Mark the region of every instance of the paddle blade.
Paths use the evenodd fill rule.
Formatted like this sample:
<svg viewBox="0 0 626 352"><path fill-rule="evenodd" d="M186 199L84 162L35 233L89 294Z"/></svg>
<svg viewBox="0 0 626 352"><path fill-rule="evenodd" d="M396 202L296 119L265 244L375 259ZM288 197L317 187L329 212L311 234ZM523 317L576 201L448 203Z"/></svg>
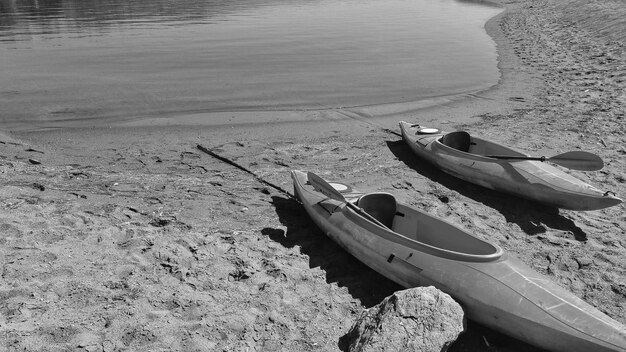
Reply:
<svg viewBox="0 0 626 352"><path fill-rule="evenodd" d="M345 197L331 185L319 176L311 172L307 172L307 177L309 182L314 188L330 198L340 201L346 202Z"/></svg>
<svg viewBox="0 0 626 352"><path fill-rule="evenodd" d="M576 170L589 171L594 171L602 169L604 165L603 160L597 155L588 152L580 151L572 151L564 153L545 159L553 163L565 167Z"/></svg>

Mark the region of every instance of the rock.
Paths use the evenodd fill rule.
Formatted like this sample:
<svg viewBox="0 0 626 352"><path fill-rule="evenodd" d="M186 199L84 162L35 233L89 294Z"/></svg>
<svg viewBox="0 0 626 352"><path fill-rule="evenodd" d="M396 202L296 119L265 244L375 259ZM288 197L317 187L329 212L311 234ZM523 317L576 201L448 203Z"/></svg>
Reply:
<svg viewBox="0 0 626 352"><path fill-rule="evenodd" d="M460 305L448 295L431 286L415 288L399 291L386 298L378 305L363 312L354 324L349 332L344 338L344 342L347 346L347 351L354 352L395 351L429 351L436 352L445 351L458 337L465 329L464 312Z"/></svg>

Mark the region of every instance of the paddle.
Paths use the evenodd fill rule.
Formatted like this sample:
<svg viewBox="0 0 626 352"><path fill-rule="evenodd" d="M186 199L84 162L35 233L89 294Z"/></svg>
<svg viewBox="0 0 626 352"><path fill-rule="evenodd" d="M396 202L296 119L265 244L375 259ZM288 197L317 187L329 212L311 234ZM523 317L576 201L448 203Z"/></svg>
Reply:
<svg viewBox="0 0 626 352"><path fill-rule="evenodd" d="M347 201L343 195L319 176L311 172L307 172L307 176L308 180L314 188L318 190L325 195L335 200L343 202L349 207L364 217L378 225L384 228L388 228L379 221L359 207L348 201Z"/></svg>
<svg viewBox="0 0 626 352"><path fill-rule="evenodd" d="M485 155L488 157L499 159L526 160L536 160L544 162L547 161L567 168L585 171L593 171L602 169L604 165L603 160L598 156L589 152L579 151L570 151L551 157L533 157L517 156L495 155Z"/></svg>

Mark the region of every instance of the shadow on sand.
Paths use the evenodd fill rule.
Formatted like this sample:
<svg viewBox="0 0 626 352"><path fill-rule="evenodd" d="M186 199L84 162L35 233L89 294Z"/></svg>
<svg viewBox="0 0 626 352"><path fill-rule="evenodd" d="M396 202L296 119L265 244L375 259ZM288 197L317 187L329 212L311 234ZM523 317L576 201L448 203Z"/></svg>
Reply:
<svg viewBox="0 0 626 352"><path fill-rule="evenodd" d="M325 271L327 283L335 283L342 287L346 287L353 298L359 299L364 307L368 308L375 305L394 292L403 288L380 275L353 257L331 240L313 223L303 207L296 200L273 196L273 203L281 223L287 227L287 231L280 229L264 228L262 234L288 248L299 246L301 252L309 257L309 267L314 268L318 267Z"/></svg>
<svg viewBox="0 0 626 352"><path fill-rule="evenodd" d="M349 254L330 239L314 224L302 206L296 200L277 196L273 196L272 201L280 222L287 228L286 232L282 229L266 228L262 229L262 234L288 248L299 246L302 253L309 257L309 268L320 267L325 273L327 283L335 283L339 286L346 287L353 298L360 300L363 307L368 308L375 306L388 296L395 292L404 288L384 277L368 267ZM539 351L531 346L485 327L469 320L465 331L447 351L452 352L489 352L493 351L508 352L534 352ZM338 344L339 350L348 351L348 330L346 334L339 339Z"/></svg>
<svg viewBox="0 0 626 352"><path fill-rule="evenodd" d="M500 212L505 218L507 222L515 223L528 235L538 235L546 232L546 226L556 229L572 233L575 239L579 241L587 241L587 234L572 221L559 214L558 208L546 206L539 203L488 189L459 179L449 175L416 156L403 140L398 141L387 141L388 147L395 156L410 168L427 178L478 202L482 203Z"/></svg>

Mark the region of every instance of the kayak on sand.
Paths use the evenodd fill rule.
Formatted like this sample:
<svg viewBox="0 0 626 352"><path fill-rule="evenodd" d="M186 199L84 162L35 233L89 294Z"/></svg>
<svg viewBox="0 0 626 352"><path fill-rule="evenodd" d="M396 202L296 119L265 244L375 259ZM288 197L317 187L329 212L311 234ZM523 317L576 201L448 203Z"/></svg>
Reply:
<svg viewBox="0 0 626 352"><path fill-rule="evenodd" d="M468 318L531 344L554 351L581 352L594 351L598 352L615 351L626 352L626 327L606 315L506 253L497 245L482 240L446 221L400 203L389 193L360 193L341 183L329 183L313 173L293 170L291 174L295 194L317 226L347 251L369 267L395 282L407 288L432 285L449 294L463 305Z"/></svg>
<svg viewBox="0 0 626 352"><path fill-rule="evenodd" d="M604 192L578 179L543 161L549 162L579 170L596 170L602 168L603 164L600 158L590 153L579 151L569 152L550 158L534 158L505 146L469 135L466 131L459 131L447 133L439 130L401 121L399 125L404 139L414 153L438 167L445 172L466 181L491 189L512 194L559 208L575 210L596 210L620 204L622 200L610 192Z"/></svg>

